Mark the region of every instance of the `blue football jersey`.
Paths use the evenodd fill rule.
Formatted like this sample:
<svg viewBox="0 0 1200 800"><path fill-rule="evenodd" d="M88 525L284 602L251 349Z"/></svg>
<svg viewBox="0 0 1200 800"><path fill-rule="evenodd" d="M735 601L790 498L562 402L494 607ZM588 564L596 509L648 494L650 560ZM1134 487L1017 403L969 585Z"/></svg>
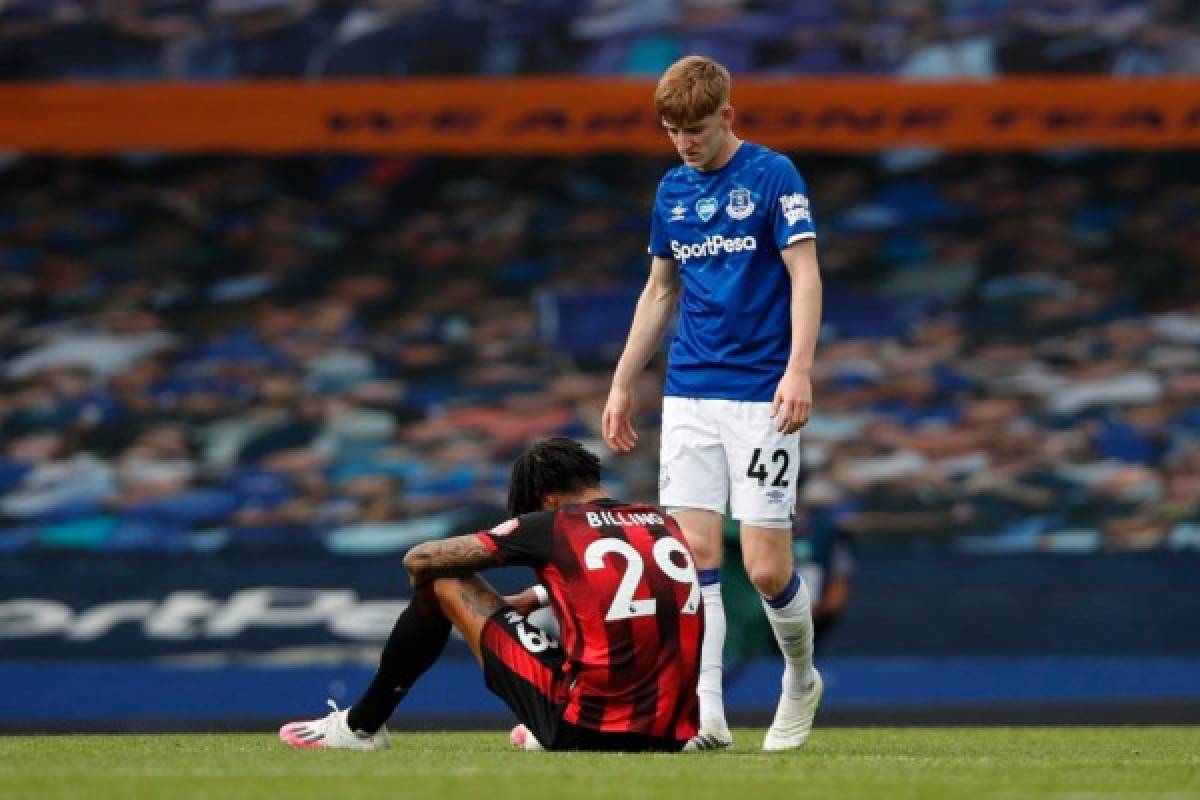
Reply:
<svg viewBox="0 0 1200 800"><path fill-rule="evenodd" d="M815 236L805 184L789 158L764 147L743 141L731 160L721 169L707 172L681 165L669 171L660 182L651 219L650 255L676 260L683 284L677 332L670 349L665 395L770 402L786 367L791 347L790 278L779 251L794 242Z"/></svg>

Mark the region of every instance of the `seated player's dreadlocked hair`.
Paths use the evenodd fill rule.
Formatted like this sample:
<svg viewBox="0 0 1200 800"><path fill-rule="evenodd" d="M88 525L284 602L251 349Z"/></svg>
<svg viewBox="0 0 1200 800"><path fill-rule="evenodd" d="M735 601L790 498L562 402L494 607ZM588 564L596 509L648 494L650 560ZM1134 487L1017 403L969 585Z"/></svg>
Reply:
<svg viewBox="0 0 1200 800"><path fill-rule="evenodd" d="M542 509L543 498L550 493L575 493L600 485L600 460L573 440L563 437L554 437L536 443L515 461L512 469L508 502L509 513L514 517Z"/></svg>

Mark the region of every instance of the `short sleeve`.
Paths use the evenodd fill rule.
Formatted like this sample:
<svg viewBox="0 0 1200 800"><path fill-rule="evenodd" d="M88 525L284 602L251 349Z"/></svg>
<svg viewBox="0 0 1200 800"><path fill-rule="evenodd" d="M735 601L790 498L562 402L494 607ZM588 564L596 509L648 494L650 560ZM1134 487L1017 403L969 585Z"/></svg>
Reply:
<svg viewBox="0 0 1200 800"><path fill-rule="evenodd" d="M772 201L770 207L772 230L777 246L781 249L804 239L815 238L816 234L813 222L806 184L789 158L780 155L774 169L776 179L773 183Z"/></svg>
<svg viewBox="0 0 1200 800"><path fill-rule="evenodd" d="M501 564L540 567L549 562L553 555L553 524L554 514L550 512L535 512L507 520L488 531L483 531L477 534L482 543L497 554Z"/></svg>
<svg viewBox="0 0 1200 800"><path fill-rule="evenodd" d="M669 258L673 257L668 233L666 229L666 224L661 212L663 188L664 183L660 182L651 213L651 221L650 242L648 248L648 253L656 257Z"/></svg>

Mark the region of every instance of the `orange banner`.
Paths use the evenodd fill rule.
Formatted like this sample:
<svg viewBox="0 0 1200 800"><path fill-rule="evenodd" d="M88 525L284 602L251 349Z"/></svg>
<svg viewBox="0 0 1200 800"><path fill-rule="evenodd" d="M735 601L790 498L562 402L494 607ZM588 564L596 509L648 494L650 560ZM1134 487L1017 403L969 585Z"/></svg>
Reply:
<svg viewBox="0 0 1200 800"><path fill-rule="evenodd" d="M479 155L614 152L669 154L670 149L651 104L652 83L646 81L552 78L303 83L275 82L221 84L89 85L70 84L0 85L0 149L42 153L91 154L143 149L171 152L249 152L266 154L327 151ZM1011 150L1084 145L1125 148L1200 148L1200 80L1020 79L985 82L925 83L844 78L815 80L740 79L735 83L736 130L746 138L786 151L868 152L899 145L932 145L961 150Z"/></svg>

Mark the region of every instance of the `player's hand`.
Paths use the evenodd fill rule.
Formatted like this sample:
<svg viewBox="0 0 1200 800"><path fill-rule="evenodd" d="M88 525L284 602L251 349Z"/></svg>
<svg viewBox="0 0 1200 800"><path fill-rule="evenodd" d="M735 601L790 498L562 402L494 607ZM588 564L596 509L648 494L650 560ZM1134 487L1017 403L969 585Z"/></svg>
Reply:
<svg viewBox="0 0 1200 800"><path fill-rule="evenodd" d="M606 444L615 452L630 452L637 443L638 435L634 429L631 421L633 402L633 392L615 385L611 388L602 418L602 434Z"/></svg>
<svg viewBox="0 0 1200 800"><path fill-rule="evenodd" d="M790 434L797 431L807 423L812 409L812 392L810 376L806 373L786 372L778 386L772 402L771 415L775 421L777 430L784 434Z"/></svg>
<svg viewBox="0 0 1200 800"><path fill-rule="evenodd" d="M523 616L528 616L541 607L537 597L531 589L527 589L515 595L504 595L503 600L504 604L511 607Z"/></svg>

